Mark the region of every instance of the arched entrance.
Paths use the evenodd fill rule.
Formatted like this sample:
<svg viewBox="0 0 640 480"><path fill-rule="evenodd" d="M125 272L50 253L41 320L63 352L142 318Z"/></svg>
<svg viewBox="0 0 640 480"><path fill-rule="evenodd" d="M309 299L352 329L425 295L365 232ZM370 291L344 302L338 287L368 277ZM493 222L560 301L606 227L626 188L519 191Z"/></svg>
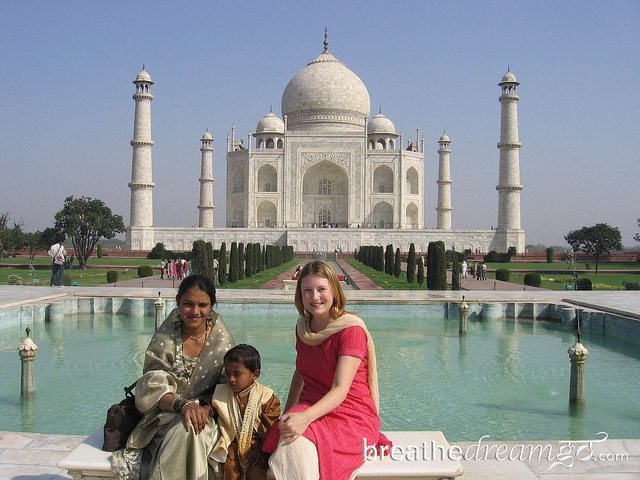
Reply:
<svg viewBox="0 0 640 480"><path fill-rule="evenodd" d="M346 227L348 223L348 177L344 170L335 164L327 161L322 161L312 166L304 173L302 193L302 221L303 227L311 227L315 226L326 227Z"/></svg>

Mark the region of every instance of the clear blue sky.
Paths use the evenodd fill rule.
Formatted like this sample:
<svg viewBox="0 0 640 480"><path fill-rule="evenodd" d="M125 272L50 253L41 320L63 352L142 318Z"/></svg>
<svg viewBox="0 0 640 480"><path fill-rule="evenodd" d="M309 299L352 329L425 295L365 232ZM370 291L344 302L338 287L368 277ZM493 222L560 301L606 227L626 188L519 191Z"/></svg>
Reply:
<svg viewBox="0 0 640 480"><path fill-rule="evenodd" d="M19 1L0 0L0 211L22 220L27 231L49 227L67 195L85 195L103 200L128 223L133 113L133 81L144 63L155 82L153 107L154 217L158 226L191 226L198 223L200 137L207 128L214 134L215 225L225 225L226 139L234 122L239 136L252 131L271 104L279 116L282 91L291 78L322 50L323 28L329 26L330 51L356 73L368 87L374 114L379 106L405 136L414 136L418 125L426 138L425 219L428 227L436 222L437 139L444 129L452 139L453 228L488 228L497 224L497 202L499 119L499 82L508 65L518 78L521 152L522 223L527 232L527 243L564 244L563 236L570 230L603 222L620 228L626 246L637 246L632 237L638 232L640 161L640 7L639 1L348 1L217 2L207 1Z"/></svg>

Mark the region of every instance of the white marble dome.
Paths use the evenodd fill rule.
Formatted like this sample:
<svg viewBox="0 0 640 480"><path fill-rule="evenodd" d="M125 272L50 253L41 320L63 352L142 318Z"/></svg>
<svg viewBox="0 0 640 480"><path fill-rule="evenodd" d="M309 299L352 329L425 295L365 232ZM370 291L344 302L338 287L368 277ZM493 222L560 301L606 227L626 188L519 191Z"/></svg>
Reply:
<svg viewBox="0 0 640 480"><path fill-rule="evenodd" d="M152 79L148 72L143 68L138 74L136 78L135 82L146 82L153 83Z"/></svg>
<svg viewBox="0 0 640 480"><path fill-rule="evenodd" d="M270 112L262 118L258 123L256 127L256 134L263 133L273 133L284 134L284 122L272 112Z"/></svg>
<svg viewBox="0 0 640 480"><path fill-rule="evenodd" d="M449 136L445 133L443 131L443 133L439 138L439 142L450 142L450 140Z"/></svg>
<svg viewBox="0 0 640 480"><path fill-rule="evenodd" d="M503 75L501 83L518 83L515 75L510 71L509 71Z"/></svg>
<svg viewBox="0 0 640 480"><path fill-rule="evenodd" d="M387 118L383 113L379 113L369 121L367 128L367 134L390 134L395 135L396 133L395 127L391 120Z"/></svg>
<svg viewBox="0 0 640 480"><path fill-rule="evenodd" d="M201 140L213 140L213 137L211 133L207 130L207 131L203 133Z"/></svg>
<svg viewBox="0 0 640 480"><path fill-rule="evenodd" d="M363 129L370 112L370 99L367 88L359 77L326 50L291 79L284 90L282 98L282 114L287 116L287 125L289 129L303 128L312 128L329 125L338 126L348 130Z"/></svg>

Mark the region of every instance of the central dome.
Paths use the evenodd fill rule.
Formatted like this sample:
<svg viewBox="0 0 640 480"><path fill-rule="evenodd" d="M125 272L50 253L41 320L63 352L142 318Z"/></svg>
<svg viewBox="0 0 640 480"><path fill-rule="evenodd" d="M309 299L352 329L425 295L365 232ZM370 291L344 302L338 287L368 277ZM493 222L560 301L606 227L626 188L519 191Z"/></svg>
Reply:
<svg viewBox="0 0 640 480"><path fill-rule="evenodd" d="M292 130L298 129L335 128L351 131L362 131L370 114L370 98L366 87L361 79L331 54L326 50L312 61L289 81L283 93L282 100L282 114L287 116L287 127Z"/></svg>

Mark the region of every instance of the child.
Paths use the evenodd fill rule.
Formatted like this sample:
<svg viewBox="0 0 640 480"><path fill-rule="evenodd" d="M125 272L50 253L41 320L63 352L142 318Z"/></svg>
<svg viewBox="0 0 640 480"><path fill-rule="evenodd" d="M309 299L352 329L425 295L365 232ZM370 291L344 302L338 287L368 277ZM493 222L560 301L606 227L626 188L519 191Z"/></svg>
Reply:
<svg viewBox="0 0 640 480"><path fill-rule="evenodd" d="M240 344L226 352L224 359L224 366L229 384L219 384L215 389L212 401L212 407L218 423L220 435L210 455L216 462L224 463L224 480L262 480L266 478L268 454L262 453L262 445L271 427L278 421L280 414L280 401L271 389L257 382L261 372L261 362L259 353L253 346Z"/></svg>

